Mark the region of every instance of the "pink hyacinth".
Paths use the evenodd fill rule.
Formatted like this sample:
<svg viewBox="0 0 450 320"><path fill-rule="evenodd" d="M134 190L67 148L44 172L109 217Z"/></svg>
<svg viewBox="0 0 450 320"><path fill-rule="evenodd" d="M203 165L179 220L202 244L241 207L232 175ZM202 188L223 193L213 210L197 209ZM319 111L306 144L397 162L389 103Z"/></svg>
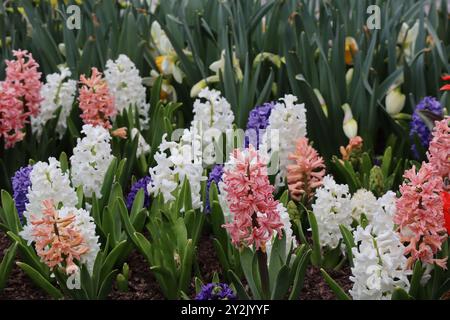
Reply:
<svg viewBox="0 0 450 320"><path fill-rule="evenodd" d="M250 246L254 244L256 248L265 251L265 243L271 239L275 230L280 236L283 225L277 210L278 201L273 198L274 187L270 184L267 173L267 167L258 154L254 147L251 144L248 148L242 151L237 149L233 151L229 165L225 168L223 176L223 181L225 185L224 189L227 193L227 202L233 217L233 222L224 225L231 237L233 244Z"/></svg>
<svg viewBox="0 0 450 320"><path fill-rule="evenodd" d="M291 196L294 200L299 201L305 196L307 201L311 200L314 194L314 190L322 184L322 181L325 174L325 167L323 159L313 147L309 143L308 138L303 137L298 140L297 143L295 152L289 155L289 160L295 160L295 164L288 165L287 170L287 178L288 188Z"/></svg>
<svg viewBox="0 0 450 320"><path fill-rule="evenodd" d="M9 148L15 145L15 143L22 140L25 134L22 131L29 120L29 116L38 114L41 101L40 91L42 84L40 81L41 73L37 71L39 66L30 53L25 50L12 51L17 60L6 60L6 80L0 83L0 134L5 140L5 147Z"/></svg>
<svg viewBox="0 0 450 320"><path fill-rule="evenodd" d="M398 225L401 241L407 243L405 251L405 255L410 254L408 261L408 267L411 268L415 261L419 260L425 263L431 264L435 263L445 269L446 267L446 259L435 259L434 256L441 248L442 243L447 239L441 194L443 187L443 182L441 177L437 175L433 167L428 163L424 163L417 173L415 167L405 172L404 177L407 179L400 188L401 196L396 202L397 212L394 218L394 223Z"/></svg>
<svg viewBox="0 0 450 320"><path fill-rule="evenodd" d="M81 116L85 124L90 124L94 126L101 126L107 129L111 129L110 117L115 116L116 112L114 105L114 100L109 90L106 80L102 78L102 73L100 72L94 67L90 78L86 78L85 75L81 75L80 81L83 85L80 91L79 98L79 106L83 113Z"/></svg>
<svg viewBox="0 0 450 320"><path fill-rule="evenodd" d="M66 273L69 274L76 272L78 269L73 259L80 260L80 256L88 252L89 248L86 244L85 240L79 231L75 228L75 217L73 214L63 218L59 217L58 211L55 208L52 200L44 200L43 203L44 208L43 213L44 216L40 219L35 219L33 214L31 222L33 229L33 234L36 238L36 243L35 245L37 254L41 257L42 261L51 269L63 263L65 264Z"/></svg>
<svg viewBox="0 0 450 320"><path fill-rule="evenodd" d="M429 162L432 166L438 175L445 179L445 178L450 179L450 126L449 128L450 117L447 117L442 120L435 123L435 127L433 131L433 137L428 150L427 155Z"/></svg>

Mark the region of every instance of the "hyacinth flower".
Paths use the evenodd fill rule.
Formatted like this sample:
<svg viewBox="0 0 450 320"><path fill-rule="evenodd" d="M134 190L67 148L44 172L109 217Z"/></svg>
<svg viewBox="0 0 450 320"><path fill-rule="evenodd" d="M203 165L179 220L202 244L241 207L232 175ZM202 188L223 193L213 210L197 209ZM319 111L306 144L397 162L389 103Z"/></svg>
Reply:
<svg viewBox="0 0 450 320"><path fill-rule="evenodd" d="M228 285L224 283L209 283L201 286L201 290L196 296L195 300L236 300L236 295L232 289Z"/></svg>
<svg viewBox="0 0 450 320"><path fill-rule="evenodd" d="M213 167L213 168L209 174L206 186L205 205L205 213L209 214L211 211L211 206L209 197L210 189L212 182L214 182L217 187L220 181L221 183L222 179L223 172L224 166L219 164L218 164Z"/></svg>
<svg viewBox="0 0 450 320"><path fill-rule="evenodd" d="M261 142L262 135L263 131L268 127L269 123L269 118L272 111L275 105L275 102L268 102L256 107L250 111L246 129L245 146L247 147L251 144L255 146L258 150Z"/></svg>
<svg viewBox="0 0 450 320"><path fill-rule="evenodd" d="M30 177L31 172L33 168L32 166L28 166L18 169L12 179L13 193L13 197L18 214L21 222L23 218L23 213L26 209L26 204L29 203L28 196L28 189L32 185Z"/></svg>
<svg viewBox="0 0 450 320"><path fill-rule="evenodd" d="M101 126L107 129L111 128L110 118L115 116L117 111L114 106L114 101L113 97L110 93L106 80L102 78L102 73L97 70L97 68L93 67L91 77L87 78L84 74L80 76L80 82L82 85L78 99L79 101L79 106L82 111L81 117L85 124L89 124L93 126Z"/></svg>
<svg viewBox="0 0 450 320"><path fill-rule="evenodd" d="M410 136L412 144L412 150L414 155L418 160L420 157L419 152L415 143L414 142L415 137L417 136L423 148L427 149L429 145L430 141L432 137L431 132L426 123L422 118L420 114L423 111L427 111L432 113L438 116L442 116L443 112L443 109L440 103L436 98L432 97L426 97L420 101L415 108L410 125Z"/></svg>
<svg viewBox="0 0 450 320"><path fill-rule="evenodd" d="M58 212L55 208L52 200L44 200L43 205L42 218L35 219L32 215L31 221L32 227L32 234L35 238L35 246L37 254L41 257L42 261L51 269L64 263L66 273L71 274L78 271L78 267L73 260L80 260L82 255L86 254L89 250L84 238L75 226L75 215L71 214L65 217L60 217Z"/></svg>
<svg viewBox="0 0 450 320"><path fill-rule="evenodd" d="M267 263L266 242L271 241L275 231L281 237L283 225L277 207L279 202L273 198L274 187L270 183L268 178L266 162L261 157L254 147L250 144L249 148L243 150L235 149L231 156L230 162L226 164L223 175L224 189L227 193L226 199L232 216L232 222L223 225L230 235L232 243L238 247L247 247L254 246L258 260L259 272L261 279L262 291L267 299L269 292L269 273L267 267Z"/></svg>
<svg viewBox="0 0 450 320"><path fill-rule="evenodd" d="M438 175L444 179L445 186L448 190L449 186L448 185L450 181L450 124L449 126L450 118L446 116L443 120L435 122L435 126L433 132L433 137L428 150L427 155L429 161L432 166Z"/></svg>
<svg viewBox="0 0 450 320"><path fill-rule="evenodd" d="M325 167L323 158L319 156L318 152L309 144L308 138L300 138L297 143L295 152L289 155L289 159L295 161L295 164L288 165L287 170L287 181L290 194L293 199L297 201L304 199L308 202L311 200L314 194L314 190L318 187L322 185L322 181L325 174Z"/></svg>
<svg viewBox="0 0 450 320"><path fill-rule="evenodd" d="M402 243L406 243L405 255L410 255L408 259L408 268L411 268L417 260L429 264L436 264L445 269L447 258L443 259L436 259L434 256L441 248L442 243L447 239L441 194L443 190L443 185L442 178L437 175L433 167L428 163L423 163L419 171L417 171L414 165L412 169L406 171L404 175L405 181L400 188L401 197L397 201L396 205L397 209L397 213L394 217L394 223L398 225Z"/></svg>
<svg viewBox="0 0 450 320"><path fill-rule="evenodd" d="M128 194L126 200L126 204L129 211L132 207L137 194L142 188L144 191L144 207L147 208L150 206L150 197L147 188L148 184L152 181L150 176L146 176L136 181L132 186L129 193Z"/></svg>
<svg viewBox="0 0 450 320"><path fill-rule="evenodd" d="M278 201L273 198L274 187L270 184L267 173L267 166L254 147L251 144L250 147L242 151L237 149L232 153L230 162L224 169L223 179L225 186L224 188L227 193L227 202L233 217L233 222L223 225L229 233L234 245L239 246L250 246L255 245L256 249L261 249L264 253L265 249L265 243L271 239L274 232L281 234L281 230L283 226L277 209Z"/></svg>
<svg viewBox="0 0 450 320"><path fill-rule="evenodd" d="M42 84L40 80L41 73L37 71L39 66L32 56L32 54L25 50L12 51L17 60L6 60L6 80L0 83L0 137L4 137L6 149L12 147L24 138L25 134L23 130L29 121L29 117L37 115L39 111L39 107L42 100L40 93Z"/></svg>

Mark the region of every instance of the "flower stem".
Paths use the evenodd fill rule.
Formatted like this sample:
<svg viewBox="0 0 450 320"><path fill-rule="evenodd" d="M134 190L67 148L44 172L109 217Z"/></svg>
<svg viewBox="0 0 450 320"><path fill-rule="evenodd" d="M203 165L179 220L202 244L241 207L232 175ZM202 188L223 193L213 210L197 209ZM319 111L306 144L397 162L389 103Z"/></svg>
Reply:
<svg viewBox="0 0 450 320"><path fill-rule="evenodd" d="M260 276L262 291L262 299L266 300L270 299L269 276L269 274L267 264L267 254L260 249L258 249L257 252L258 263Z"/></svg>

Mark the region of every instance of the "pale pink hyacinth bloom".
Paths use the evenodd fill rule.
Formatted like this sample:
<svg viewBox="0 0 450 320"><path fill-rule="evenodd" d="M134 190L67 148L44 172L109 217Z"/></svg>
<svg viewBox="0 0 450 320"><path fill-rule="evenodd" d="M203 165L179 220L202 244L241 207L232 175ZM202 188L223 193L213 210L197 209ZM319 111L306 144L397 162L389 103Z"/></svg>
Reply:
<svg viewBox="0 0 450 320"><path fill-rule="evenodd" d="M233 151L230 162L231 166L226 167L223 175L224 189L227 193L226 199L234 220L224 226L229 233L234 245L238 246L243 245L250 246L254 244L256 248L265 251L265 243L271 239L275 230L280 236L283 225L277 210L278 201L273 198L274 187L269 182L266 163L261 159L257 151L251 144L249 148L242 151L237 149Z"/></svg>
<svg viewBox="0 0 450 320"><path fill-rule="evenodd" d="M325 167L323 159L313 147L309 143L308 138L302 137L297 142L295 152L289 155L288 158L295 161L295 164L287 165L287 178L288 188L291 196L294 200L299 201L306 195L306 201L310 201L314 194L314 190L318 187L322 185L322 181L325 174Z"/></svg>
<svg viewBox="0 0 450 320"><path fill-rule="evenodd" d="M424 263L432 264L435 263L446 270L446 259L437 259L433 257L441 248L442 243L447 239L443 209L443 204L440 193L443 191L443 181L441 177L437 175L431 164L427 163L423 163L418 173L415 167L405 172L404 177L406 180L400 187L401 197L396 201L397 212L394 218L394 223L398 225L402 243L406 243L405 255L411 254L408 260L408 268L412 268L413 264L418 260Z"/></svg>
<svg viewBox="0 0 450 320"><path fill-rule="evenodd" d="M429 148L427 155L429 162L438 175L439 175L444 179L450 179L450 128L449 124L450 120L450 117L445 117L443 120L435 122L435 127L433 131L433 137L430 143Z"/></svg>
<svg viewBox="0 0 450 320"><path fill-rule="evenodd" d="M80 260L80 256L88 252L89 248L86 244L84 238L74 225L75 223L75 215L70 215L60 219L58 212L55 208L52 200L43 200L43 215L42 219L33 219L33 214L31 217L31 223L33 227L33 235L36 239L35 246L37 254L41 257L42 261L51 269L64 263L65 270L68 275L78 271L78 267L73 260Z"/></svg>
<svg viewBox="0 0 450 320"><path fill-rule="evenodd" d="M5 140L5 147L10 148L23 139L26 134L22 131L29 120L29 116L38 114L41 101L40 91L42 84L40 81L41 73L37 70L39 66L32 56L32 54L25 50L12 51L16 60L6 60L6 80L0 83L0 137L3 136Z"/></svg>
<svg viewBox="0 0 450 320"><path fill-rule="evenodd" d="M90 124L94 126L101 126L107 129L111 128L110 118L116 116L116 110L114 106L114 101L113 97L110 93L106 80L102 78L102 73L97 70L97 68L93 67L91 77L87 79L85 75L80 75L80 83L84 85L80 89L79 99L79 106L83 113L81 116L85 124Z"/></svg>

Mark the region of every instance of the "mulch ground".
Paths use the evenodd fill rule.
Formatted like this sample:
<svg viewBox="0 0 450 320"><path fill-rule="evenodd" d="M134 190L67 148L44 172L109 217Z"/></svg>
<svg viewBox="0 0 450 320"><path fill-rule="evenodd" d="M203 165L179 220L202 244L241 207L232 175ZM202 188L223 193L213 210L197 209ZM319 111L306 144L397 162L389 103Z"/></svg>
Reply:
<svg viewBox="0 0 450 320"><path fill-rule="evenodd" d="M108 298L116 300L149 300L164 299L164 298L155 279L150 271L147 263L143 257L137 251L133 251L130 255L127 262L130 268L129 292L120 292L115 285ZM33 283L22 270L15 265L6 287L0 294L0 300L51 299L48 295ZM211 281L214 271L221 275L222 271L221 267L212 244L212 239L208 236L203 236L200 241L197 253L198 257L198 264L194 269L194 273L200 274L205 282ZM310 266L305 276L304 285L300 298L306 300L331 300L336 298L321 276L319 269ZM351 283L349 279L350 269L347 267L339 271L331 271L330 274L347 292L351 287ZM8 237L0 230L0 259L3 257L4 251L10 244ZM192 284L191 292L188 292L189 296L194 297L195 295Z"/></svg>

